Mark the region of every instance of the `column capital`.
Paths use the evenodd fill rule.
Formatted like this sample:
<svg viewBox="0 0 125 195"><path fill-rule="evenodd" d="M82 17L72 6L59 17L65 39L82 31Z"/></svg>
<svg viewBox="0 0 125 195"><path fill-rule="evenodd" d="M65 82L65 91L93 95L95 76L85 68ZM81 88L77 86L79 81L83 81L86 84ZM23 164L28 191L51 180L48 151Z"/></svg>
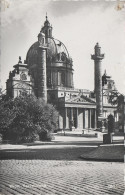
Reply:
<svg viewBox="0 0 125 195"><path fill-rule="evenodd" d="M95 54L93 55L91 55L91 59L96 60L102 60L104 58L104 54L101 54L101 46L100 48L99 43L96 43L95 48L94 46Z"/></svg>
<svg viewBox="0 0 125 195"><path fill-rule="evenodd" d="M104 56L104 54L99 54L101 55L91 55L91 59L93 60L97 60L96 61L104 59L105 54Z"/></svg>

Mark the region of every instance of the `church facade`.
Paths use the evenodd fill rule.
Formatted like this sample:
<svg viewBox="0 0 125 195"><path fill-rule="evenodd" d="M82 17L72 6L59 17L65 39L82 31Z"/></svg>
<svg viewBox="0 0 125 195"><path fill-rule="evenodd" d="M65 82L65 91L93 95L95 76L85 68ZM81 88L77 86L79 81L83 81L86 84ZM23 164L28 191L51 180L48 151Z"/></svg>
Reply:
<svg viewBox="0 0 125 195"><path fill-rule="evenodd" d="M46 15L46 19L44 25L38 35L38 39L29 49L26 56L26 60L24 60L24 64L21 60L21 57L19 57L19 62L14 66L14 70L9 74L9 78L6 83L7 95L11 97L15 97L25 93L29 94L34 93L37 98L42 98L46 102L51 103L56 106L56 107L59 112L59 130L68 130L91 129L95 129L99 127L98 123L101 118L106 119L110 113L111 115L112 113L117 123L118 119L117 106L112 105L109 100L109 96L112 91L117 91L114 81L108 76L106 71L102 77L102 67L101 62L104 58L104 54L101 54L101 48L97 42L95 49L95 53L90 57L94 62L95 87L94 91L79 89L74 88L73 76L74 72L72 59L69 55L68 51L65 45L60 41L54 38L53 37L53 30Z"/></svg>

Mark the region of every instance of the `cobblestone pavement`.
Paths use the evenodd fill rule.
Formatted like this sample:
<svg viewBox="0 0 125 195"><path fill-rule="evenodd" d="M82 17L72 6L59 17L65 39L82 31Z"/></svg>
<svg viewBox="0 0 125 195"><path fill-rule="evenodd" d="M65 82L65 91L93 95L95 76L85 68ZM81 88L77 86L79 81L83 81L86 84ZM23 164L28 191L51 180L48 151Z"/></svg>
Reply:
<svg viewBox="0 0 125 195"><path fill-rule="evenodd" d="M109 195L123 195L123 181L124 177L123 173L123 169L124 163L106 162L72 161L66 160L68 161L62 160L1 160L0 181L0 186L1 188L0 195L24 195L22 194L29 195Z"/></svg>

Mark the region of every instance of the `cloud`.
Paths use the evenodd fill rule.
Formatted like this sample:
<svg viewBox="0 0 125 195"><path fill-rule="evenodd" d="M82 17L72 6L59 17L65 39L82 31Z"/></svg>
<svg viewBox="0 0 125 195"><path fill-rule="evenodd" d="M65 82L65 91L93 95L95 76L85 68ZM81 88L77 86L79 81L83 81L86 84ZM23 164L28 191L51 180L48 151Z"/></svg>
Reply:
<svg viewBox="0 0 125 195"><path fill-rule="evenodd" d="M10 1L10 7L4 12L2 12L2 54L1 58L2 66L2 80L3 86L8 76L9 71L12 70L13 66L17 61L20 54L24 60L25 59L27 51L32 44L37 40L37 36L45 20L45 15L47 11L50 22L53 26L53 36L58 39L62 41L66 46L68 50L70 55L73 59L74 63L74 77L75 87L79 88L83 88L94 89L93 83L94 79L94 63L90 58L90 54L93 54L94 46L97 41L99 41L101 46L102 46L102 50L105 54L105 58L102 63L103 69L107 69L107 73L109 73L113 78L115 80L119 90L124 91L125 88L123 84L124 78L123 70L123 66L124 62L123 57L125 49L125 43L124 39L125 35L124 28L125 24L124 20L125 16L125 11L116 11L115 7L117 2L109 1L96 1L55 1L33 0L7 0Z"/></svg>
<svg viewBox="0 0 125 195"><path fill-rule="evenodd" d="M23 21L23 23L26 23L27 19L29 23L28 22L29 26L31 21L32 23L32 19L33 19L37 21L40 17L43 18L40 15L42 15L43 12L45 16L45 6L46 8L49 2L50 1L38 0L9 0L9 8L2 12L1 17L2 22L2 26L3 28L9 25L13 24L13 22L18 21ZM39 14L39 17L38 16Z"/></svg>
<svg viewBox="0 0 125 195"><path fill-rule="evenodd" d="M89 10L88 14L90 13L92 9L96 9L98 7L103 11L104 11L108 8L109 8L114 5L114 9L116 5L116 3L112 1L95 1L89 0L85 0L83 1L51 1L49 5L49 10L53 16L58 17L66 16L74 13L74 14L82 9L90 8L87 10Z"/></svg>
<svg viewBox="0 0 125 195"><path fill-rule="evenodd" d="M71 14L71 13L75 13L76 12L84 6L82 5L84 5L82 1L76 1L78 2L74 1L51 1L49 7L49 9L52 15L53 14L55 17L59 17Z"/></svg>

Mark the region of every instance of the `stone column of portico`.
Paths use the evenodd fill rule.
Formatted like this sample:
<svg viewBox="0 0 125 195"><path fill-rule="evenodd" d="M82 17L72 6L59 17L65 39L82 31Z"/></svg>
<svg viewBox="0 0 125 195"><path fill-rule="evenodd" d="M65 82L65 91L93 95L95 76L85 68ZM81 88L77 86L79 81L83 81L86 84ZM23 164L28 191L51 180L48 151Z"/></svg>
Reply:
<svg viewBox="0 0 125 195"><path fill-rule="evenodd" d="M77 129L79 126L78 122L79 124L78 117L78 108L76 108L76 124L77 122L76 127Z"/></svg>
<svg viewBox="0 0 125 195"><path fill-rule="evenodd" d="M71 108L71 119L73 122L73 108Z"/></svg>
<svg viewBox="0 0 125 195"><path fill-rule="evenodd" d="M73 122L74 122L73 119L73 108L70 108L70 130L72 130L72 126L74 125Z"/></svg>
<svg viewBox="0 0 125 195"><path fill-rule="evenodd" d="M65 106L64 111L64 124L63 129L66 130L67 126L67 108Z"/></svg>
<svg viewBox="0 0 125 195"><path fill-rule="evenodd" d="M96 130L97 126L97 118L96 113L96 109L94 110L95 114L94 112L95 119L94 123L95 122L94 126Z"/></svg>
<svg viewBox="0 0 125 195"><path fill-rule="evenodd" d="M88 113L88 109L85 109L85 129L88 129L89 125L88 127L89 118Z"/></svg>
<svg viewBox="0 0 125 195"><path fill-rule="evenodd" d="M83 129L85 129L85 109L83 109Z"/></svg>
<svg viewBox="0 0 125 195"><path fill-rule="evenodd" d="M97 43L95 47L95 54L93 55L91 55L91 59L95 60L94 61L94 65L95 79L95 92L96 98L97 118L98 122L97 120L97 127L100 128L100 124L99 121L102 116L103 118L103 101L102 86L102 67L101 62L104 57L104 54L101 54L101 48L98 43Z"/></svg>
<svg viewBox="0 0 125 195"><path fill-rule="evenodd" d="M91 130L91 109L89 109L89 127Z"/></svg>

